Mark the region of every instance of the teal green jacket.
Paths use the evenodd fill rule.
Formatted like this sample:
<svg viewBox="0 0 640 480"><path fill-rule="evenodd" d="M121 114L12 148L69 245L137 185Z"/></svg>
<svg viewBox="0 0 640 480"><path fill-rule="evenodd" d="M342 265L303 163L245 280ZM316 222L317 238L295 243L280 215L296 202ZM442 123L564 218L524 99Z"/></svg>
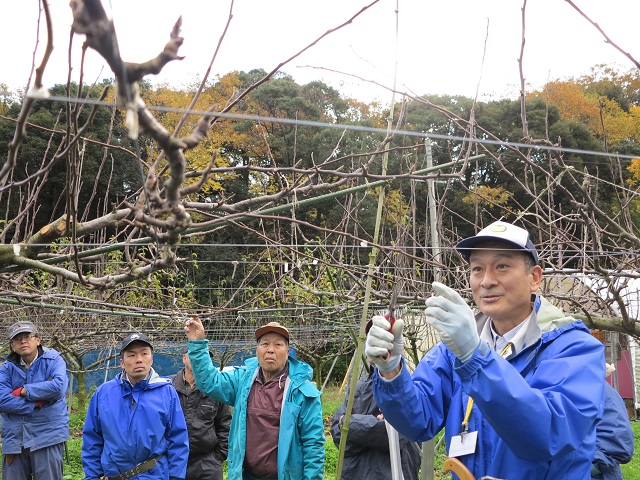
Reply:
<svg viewBox="0 0 640 480"><path fill-rule="evenodd" d="M278 480L322 480L324 476L325 438L320 393L311 381L312 375L312 368L305 363L289 357L289 373L286 383L280 423L278 443ZM254 357L247 360L244 365L230 372L221 372L212 364L208 351L208 340L190 340L188 344L190 360L198 389L218 401L234 407L229 437L228 474L230 479L243 479L243 467L246 443L246 422L248 394L259 369L258 359Z"/></svg>

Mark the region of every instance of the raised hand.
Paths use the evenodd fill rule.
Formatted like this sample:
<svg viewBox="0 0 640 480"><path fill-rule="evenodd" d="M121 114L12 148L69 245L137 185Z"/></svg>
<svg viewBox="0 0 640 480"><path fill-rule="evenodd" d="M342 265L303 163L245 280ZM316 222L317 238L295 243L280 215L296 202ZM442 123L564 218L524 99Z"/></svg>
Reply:
<svg viewBox="0 0 640 480"><path fill-rule="evenodd" d="M430 297L425 302L427 307L425 311L426 322L434 327L439 332L444 343L460 361L464 362L472 356L480 341L475 320L473 313L462 297L453 289L439 282L433 282L432 286L437 296Z"/></svg>
<svg viewBox="0 0 640 480"><path fill-rule="evenodd" d="M201 340L205 339L205 331L201 321L199 317L195 316L186 321L184 328L186 335L188 340Z"/></svg>

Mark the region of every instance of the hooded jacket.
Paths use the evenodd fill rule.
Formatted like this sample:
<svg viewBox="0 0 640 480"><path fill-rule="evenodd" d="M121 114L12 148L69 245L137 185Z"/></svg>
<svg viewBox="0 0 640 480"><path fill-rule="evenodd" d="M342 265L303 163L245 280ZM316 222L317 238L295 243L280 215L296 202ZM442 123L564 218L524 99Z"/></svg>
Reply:
<svg viewBox="0 0 640 480"><path fill-rule="evenodd" d="M428 352L418 365L412 377L404 367L398 376L388 382L377 374L374 379L374 395L386 419L402 434L416 441L424 441L432 438L444 427L448 451L453 436L459 435L470 396L474 401L469 423L469 432L478 432L475 452L458 458L476 477L491 476L498 478L547 480L589 480L596 439L595 431L596 421L602 410L604 367L603 345L593 337L583 323L567 316L540 296L534 296L535 308L530 321L514 336L515 351L505 358L487 346L491 339L488 317L481 314L476 316L481 342L471 358L462 364L442 342Z"/></svg>
<svg viewBox="0 0 640 480"><path fill-rule="evenodd" d="M391 465L388 434L384 420L378 420L377 416L381 413L373 396L372 387L373 370L366 378L360 379L357 383L350 420L342 471L342 479L387 480L391 478ZM420 447L415 443L399 434L399 444L401 456L401 463L404 480L417 480L421 459ZM338 449L341 439L341 418L346 412L347 398L333 415L331 427L332 438Z"/></svg>
<svg viewBox="0 0 640 480"><path fill-rule="evenodd" d="M598 421L596 431L596 449L593 464L599 473L592 471L592 480L623 480L620 464L628 463L632 458L634 450L634 433L629 420L629 416L624 401L615 389L605 381L604 400L604 408L602 416Z"/></svg>
<svg viewBox="0 0 640 480"><path fill-rule="evenodd" d="M161 377L151 368L150 376L132 386L122 371L115 378L99 386L91 398L83 430L82 461L87 480L116 476L155 456L162 455L155 467L135 477L138 480L184 479L189 453L187 427L177 394L169 378Z"/></svg>
<svg viewBox="0 0 640 480"><path fill-rule="evenodd" d="M190 447L187 478L212 478L217 477L222 478L222 462L227 458L228 450L228 442L231 414L228 406L215 400L201 392L196 388L191 388L185 383L184 376L185 369L181 369L173 378L173 384L177 392L187 425ZM203 467L217 471L204 472L199 469Z"/></svg>
<svg viewBox="0 0 640 480"><path fill-rule="evenodd" d="M602 414L598 419L596 425L596 445L591 474L592 480L623 480L620 464L628 463L632 458L634 450L634 435L624 401L613 387L605 381L603 393L603 407ZM547 303L538 301L535 305L538 310L538 322L544 324L548 316L553 319L553 311L549 308L540 308ZM594 473L594 466L600 473Z"/></svg>
<svg viewBox="0 0 640 480"><path fill-rule="evenodd" d="M69 419L65 397L68 387L68 378L66 372L66 365L60 353L54 349L38 346L38 356L26 371L20 364L20 356L13 351L0 368L0 410L2 421L2 454L20 454L23 447L35 450L65 442L69 437ZM27 397L14 396L10 393L18 387L24 387L27 392ZM43 401L43 407L36 407L36 401Z"/></svg>
<svg viewBox="0 0 640 480"><path fill-rule="evenodd" d="M320 392L311 382L312 368L305 363L288 357L289 373L286 381L280 423L278 445L278 480L322 480L324 476L325 441ZM200 391L223 403L234 407L231 424L228 463L228 475L230 479L241 479L243 475L243 467L246 445L246 430L247 400L254 380L259 371L259 363L256 357L248 359L243 366L237 368L230 372L221 372L213 366L208 353L208 340L188 340L189 355L197 386Z"/></svg>

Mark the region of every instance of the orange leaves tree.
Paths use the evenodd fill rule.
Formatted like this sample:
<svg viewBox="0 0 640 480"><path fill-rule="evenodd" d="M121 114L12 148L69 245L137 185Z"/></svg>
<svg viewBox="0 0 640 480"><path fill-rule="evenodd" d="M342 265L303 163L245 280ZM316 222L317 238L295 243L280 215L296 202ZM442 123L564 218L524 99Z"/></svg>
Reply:
<svg viewBox="0 0 640 480"><path fill-rule="evenodd" d="M137 314L180 318L184 312L234 315L257 306L277 309L362 303L365 278L364 271L372 246L379 247L380 275L374 283L373 305L384 306L396 278L402 277L401 304L419 309L437 271L462 291L466 286L463 262L452 249L456 241L496 218L521 221L534 232L552 270L561 274L571 271L618 279L638 270L637 182L631 156L638 155L633 78L623 78L621 94L616 96L617 79L550 83L548 90L517 101L480 102L460 97L419 96L399 91L392 119L388 108L347 99L320 81L301 86L280 70L286 61L271 71L233 72L176 90L166 87L150 88L144 78L180 58L182 40L179 20L156 57L140 64L127 63L118 53L113 26L97 0L71 1L75 32L106 59L115 76L115 84L64 86L46 110L41 75L36 75L33 90L0 126L11 131L0 172L0 204L6 211L0 250L0 278L6 298L17 302L10 311L31 314L44 304L76 310L88 301L131 310L136 297L116 295L117 290L156 288L158 296L146 295ZM616 294L622 290L611 281L612 297L600 302L601 322L581 312L594 325L636 334L638 330ZM373 245L377 192L385 185L387 198L379 245ZM182 305L172 292L194 290L194 294ZM428 199L434 193L437 220L432 225ZM91 325L96 334L113 329L113 325ZM180 333L176 322L165 322L171 336ZM440 252L431 245L434 232L442 241ZM382 158L389 159L389 169L382 174ZM347 25L373 1L337 28ZM614 315L625 322L606 322ZM430 153L435 167L427 168Z"/></svg>

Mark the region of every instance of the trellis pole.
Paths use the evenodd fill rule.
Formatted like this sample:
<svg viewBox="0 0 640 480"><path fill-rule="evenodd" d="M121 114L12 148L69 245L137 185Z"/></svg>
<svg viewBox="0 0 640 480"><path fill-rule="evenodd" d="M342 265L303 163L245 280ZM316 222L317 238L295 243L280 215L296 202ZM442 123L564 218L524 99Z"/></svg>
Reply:
<svg viewBox="0 0 640 480"><path fill-rule="evenodd" d="M433 179L427 179L429 217L431 238L431 242L433 250L433 257L436 262L440 262L440 244L437 226L437 215L435 191L435 183ZM435 449L434 440L430 439L422 443L422 459L421 463L422 471L421 476L422 480L434 480ZM432 167L433 162L431 145L431 141L427 138L425 141L425 146L426 164L427 168ZM435 281L441 281L441 273L437 267L433 271Z"/></svg>
<svg viewBox="0 0 640 480"><path fill-rule="evenodd" d="M377 246L379 237L382 214L386 191L386 183L380 186L373 239L374 244L369 255L369 260L366 277L366 284L361 321L356 351L353 360L353 368L349 385L348 398L341 433L336 471L336 480L341 479L352 408L358 377L355 372L359 371L365 337L365 330L368 319L368 305L370 300L373 277L376 270L376 260L378 252ZM396 58L391 103L387 124L387 137L385 141L390 142L393 123L395 100L397 65L397 51ZM388 163L388 150L383 154L381 176L386 175ZM398 0L396 6L396 50L397 48L398 18Z"/></svg>

